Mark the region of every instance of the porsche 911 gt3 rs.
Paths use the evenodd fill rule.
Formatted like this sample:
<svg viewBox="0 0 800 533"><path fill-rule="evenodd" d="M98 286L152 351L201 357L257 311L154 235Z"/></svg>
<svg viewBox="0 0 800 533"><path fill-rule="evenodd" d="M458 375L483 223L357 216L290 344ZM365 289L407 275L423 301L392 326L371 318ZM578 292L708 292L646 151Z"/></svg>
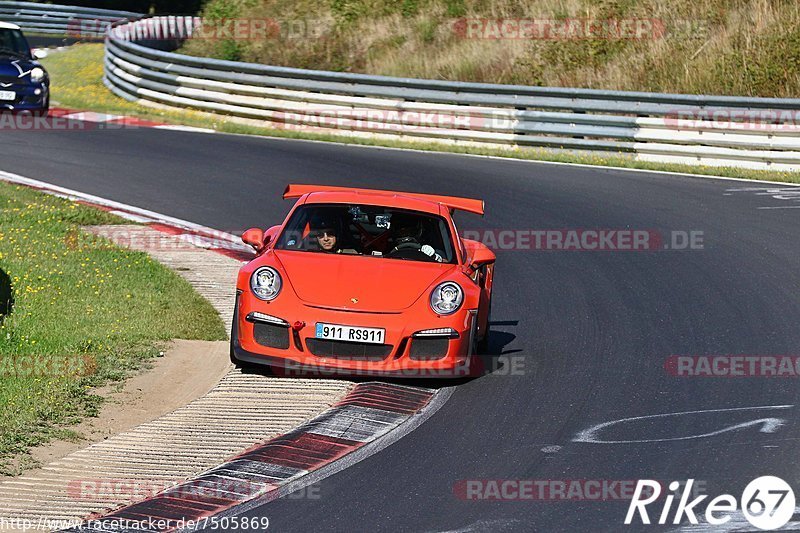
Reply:
<svg viewBox="0 0 800 533"><path fill-rule="evenodd" d="M257 364L301 370L325 370L350 374L451 377L468 375L475 352L487 342L495 255L484 244L459 237L451 214L458 209L482 215L484 208L482 200L436 195L312 185L288 185L283 198L298 199L283 223L263 231L255 227L244 232L242 240L256 249L257 257L242 267L237 278L236 303L231 338L231 359L236 365Z"/></svg>

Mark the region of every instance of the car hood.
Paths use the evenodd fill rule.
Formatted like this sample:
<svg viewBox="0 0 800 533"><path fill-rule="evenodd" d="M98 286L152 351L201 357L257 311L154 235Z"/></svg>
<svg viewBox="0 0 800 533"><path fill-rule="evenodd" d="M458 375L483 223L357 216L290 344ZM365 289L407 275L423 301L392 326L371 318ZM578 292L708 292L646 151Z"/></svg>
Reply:
<svg viewBox="0 0 800 533"><path fill-rule="evenodd" d="M290 251L275 251L274 253L287 275L288 281L300 299L309 305L363 312L399 312L409 307L422 296L427 294L429 288L434 282L455 270L456 265L370 257Z"/></svg>
<svg viewBox="0 0 800 533"><path fill-rule="evenodd" d="M7 56L0 56L0 77L7 78L16 78L20 76L20 70L27 75L30 70L39 65L33 61Z"/></svg>

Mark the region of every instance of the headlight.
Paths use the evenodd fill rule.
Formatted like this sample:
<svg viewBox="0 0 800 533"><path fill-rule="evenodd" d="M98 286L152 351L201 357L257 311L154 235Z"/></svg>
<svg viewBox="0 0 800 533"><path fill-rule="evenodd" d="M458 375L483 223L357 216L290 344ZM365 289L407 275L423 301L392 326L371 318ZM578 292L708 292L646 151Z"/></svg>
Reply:
<svg viewBox="0 0 800 533"><path fill-rule="evenodd" d="M448 315L457 311L460 307L463 301L463 291L457 283L449 281L437 285L431 294L430 301L431 308L438 314L443 315Z"/></svg>
<svg viewBox="0 0 800 533"><path fill-rule="evenodd" d="M273 267L261 267L252 274L250 282L251 289L254 295L260 299L269 301L277 297L282 287L282 280L278 272Z"/></svg>
<svg viewBox="0 0 800 533"><path fill-rule="evenodd" d="M35 82L39 82L43 80L45 76L45 72L42 68L36 67L30 71L30 74L31 80Z"/></svg>

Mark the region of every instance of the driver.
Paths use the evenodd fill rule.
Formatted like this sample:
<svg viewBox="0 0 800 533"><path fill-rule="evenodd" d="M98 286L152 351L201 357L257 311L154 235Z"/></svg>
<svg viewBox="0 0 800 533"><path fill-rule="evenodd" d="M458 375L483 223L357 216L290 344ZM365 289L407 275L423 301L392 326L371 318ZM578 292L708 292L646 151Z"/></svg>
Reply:
<svg viewBox="0 0 800 533"><path fill-rule="evenodd" d="M395 247L408 243L419 245L418 248L421 247L420 239L422 232L421 222L405 216L401 217L395 216L394 225L393 240Z"/></svg>
<svg viewBox="0 0 800 533"><path fill-rule="evenodd" d="M435 250L431 245L421 243L423 231L422 221L417 217L402 215L398 213L392 218L393 232L393 241L394 247L390 253L403 249L414 249L418 250L429 257L438 262L443 262L443 258Z"/></svg>
<svg viewBox="0 0 800 533"><path fill-rule="evenodd" d="M312 241L315 243L320 251L325 253L346 254L359 254L354 248L343 248L342 244L336 224L331 220L320 218L312 221L310 225Z"/></svg>
<svg viewBox="0 0 800 533"><path fill-rule="evenodd" d="M312 230L314 239L322 252L329 253L341 253L341 250L338 244L338 236L333 223L327 220L319 219L312 222Z"/></svg>

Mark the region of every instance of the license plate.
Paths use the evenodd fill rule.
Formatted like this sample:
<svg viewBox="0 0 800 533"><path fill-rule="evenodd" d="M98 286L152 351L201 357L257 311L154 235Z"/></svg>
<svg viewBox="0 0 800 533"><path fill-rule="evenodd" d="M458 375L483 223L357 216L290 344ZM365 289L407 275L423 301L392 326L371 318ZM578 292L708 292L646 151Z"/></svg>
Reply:
<svg viewBox="0 0 800 533"><path fill-rule="evenodd" d="M0 91L0 100L15 100L16 98L16 93L13 91Z"/></svg>
<svg viewBox="0 0 800 533"><path fill-rule="evenodd" d="M385 334L385 329L381 328L372 328L320 323L316 323L316 331L315 336L319 339L336 340L348 342L356 342L374 344L384 344Z"/></svg>

